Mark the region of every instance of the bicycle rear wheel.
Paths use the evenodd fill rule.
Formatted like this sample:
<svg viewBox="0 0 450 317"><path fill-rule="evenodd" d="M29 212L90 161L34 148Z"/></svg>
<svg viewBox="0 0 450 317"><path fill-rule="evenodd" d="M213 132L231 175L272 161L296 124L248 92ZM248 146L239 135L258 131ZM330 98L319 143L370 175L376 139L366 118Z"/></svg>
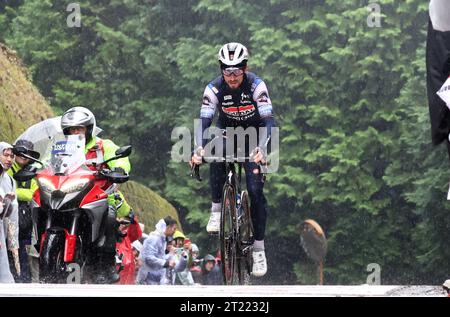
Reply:
<svg viewBox="0 0 450 317"><path fill-rule="evenodd" d="M222 272L225 285L230 285L237 284L239 281L236 262L237 258L236 257L236 194L234 188L229 185L225 185L222 198L221 222L220 235Z"/></svg>
<svg viewBox="0 0 450 317"><path fill-rule="evenodd" d="M252 255L253 233L253 227L251 219L250 199L246 190L241 193L241 205L242 213L239 218L239 234L238 232L239 241L238 242L239 246L238 269L240 284L243 285L249 285L250 281L252 265Z"/></svg>

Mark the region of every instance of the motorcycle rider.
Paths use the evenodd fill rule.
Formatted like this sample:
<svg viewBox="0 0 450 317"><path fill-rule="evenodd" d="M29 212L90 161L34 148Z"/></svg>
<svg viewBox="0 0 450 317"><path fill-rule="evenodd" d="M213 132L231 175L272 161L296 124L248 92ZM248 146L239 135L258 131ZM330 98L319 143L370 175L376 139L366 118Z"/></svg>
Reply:
<svg viewBox="0 0 450 317"><path fill-rule="evenodd" d="M65 135L75 135L84 134L86 141L85 151L86 157L86 163L92 170L103 169L107 168L115 172L129 173L131 168L130 162L127 157L111 161L106 164L101 164L105 161L115 156L115 152L119 147L110 140L100 138L95 135L96 125L96 120L94 114L88 109L84 107L74 107L67 110L61 117L61 127ZM115 258L119 224L115 218L127 217L133 222L134 216L129 205L124 198L123 194L116 189L114 193L108 196L108 204L115 208L110 208L108 212L106 232L106 240L104 244L100 249L98 253L99 260L97 266L96 282L100 284L117 282L120 278L116 271Z"/></svg>

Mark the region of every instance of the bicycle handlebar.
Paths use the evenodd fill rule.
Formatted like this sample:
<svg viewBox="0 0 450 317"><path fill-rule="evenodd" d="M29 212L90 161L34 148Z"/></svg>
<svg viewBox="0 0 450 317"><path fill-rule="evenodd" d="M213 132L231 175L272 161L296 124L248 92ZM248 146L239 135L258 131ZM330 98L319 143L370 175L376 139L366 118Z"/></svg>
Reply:
<svg viewBox="0 0 450 317"><path fill-rule="evenodd" d="M252 159L251 157L203 157L204 160L207 159L212 161L230 163L238 163L248 161ZM202 181L199 170L200 169L200 165L193 164L191 167L191 172L190 177L194 178L195 177L198 181ZM265 174L267 173L265 173L262 168L264 164L266 167L271 164L267 163L266 163L262 164L261 162L256 164L257 165L261 174L264 174L264 182L265 180Z"/></svg>

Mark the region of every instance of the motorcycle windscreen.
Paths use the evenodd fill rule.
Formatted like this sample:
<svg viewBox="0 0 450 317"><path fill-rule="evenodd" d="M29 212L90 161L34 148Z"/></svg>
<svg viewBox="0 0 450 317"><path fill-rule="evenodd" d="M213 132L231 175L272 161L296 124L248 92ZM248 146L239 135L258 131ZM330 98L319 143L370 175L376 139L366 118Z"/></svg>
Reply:
<svg viewBox="0 0 450 317"><path fill-rule="evenodd" d="M21 135L16 139L15 143L19 140L26 140L32 142L34 146L34 151L37 151L42 159L47 152L49 148L63 133L61 126L61 116L47 119L31 126ZM96 136L103 131L101 128L96 127L94 134Z"/></svg>
<svg viewBox="0 0 450 317"><path fill-rule="evenodd" d="M59 138L56 138L50 149L50 155L49 166L52 170L55 175L67 175L72 173L85 163L86 159L85 154L85 139L83 135L70 135L66 136L64 135Z"/></svg>
<svg viewBox="0 0 450 317"><path fill-rule="evenodd" d="M20 140L26 140L32 142L34 146L34 151L37 151L40 155L41 158L43 158L45 153L54 141L55 137L63 134L61 127L61 120L59 116L54 118L48 119L38 123L30 127L16 139L15 143Z"/></svg>

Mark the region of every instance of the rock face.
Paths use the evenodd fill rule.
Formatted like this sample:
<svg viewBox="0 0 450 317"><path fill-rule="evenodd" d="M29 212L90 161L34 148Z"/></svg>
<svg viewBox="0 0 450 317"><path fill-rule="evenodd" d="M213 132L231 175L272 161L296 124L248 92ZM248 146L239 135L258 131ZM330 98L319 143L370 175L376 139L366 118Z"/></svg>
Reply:
<svg viewBox="0 0 450 317"><path fill-rule="evenodd" d="M43 120L54 116L52 110L43 97L30 81L26 68L22 64L17 54L0 42L0 141L12 142L29 126ZM154 230L154 226L158 220L169 215L178 220L178 214L174 207L164 199L150 189L133 181L131 181L121 186L127 200L136 212L141 222L145 224L145 232L149 232Z"/></svg>
<svg viewBox="0 0 450 317"><path fill-rule="evenodd" d="M178 221L178 226L181 226L176 209L166 200L145 186L133 181L130 181L120 185L120 189L138 217L140 222L145 223L145 232L147 233L155 230L156 223L162 218L170 216Z"/></svg>
<svg viewBox="0 0 450 317"><path fill-rule="evenodd" d="M13 142L15 138L29 126L35 123L53 116L52 110L38 91L31 83L27 77L27 72L20 60L14 52L10 50L4 45L0 43L0 139L3 141Z"/></svg>

